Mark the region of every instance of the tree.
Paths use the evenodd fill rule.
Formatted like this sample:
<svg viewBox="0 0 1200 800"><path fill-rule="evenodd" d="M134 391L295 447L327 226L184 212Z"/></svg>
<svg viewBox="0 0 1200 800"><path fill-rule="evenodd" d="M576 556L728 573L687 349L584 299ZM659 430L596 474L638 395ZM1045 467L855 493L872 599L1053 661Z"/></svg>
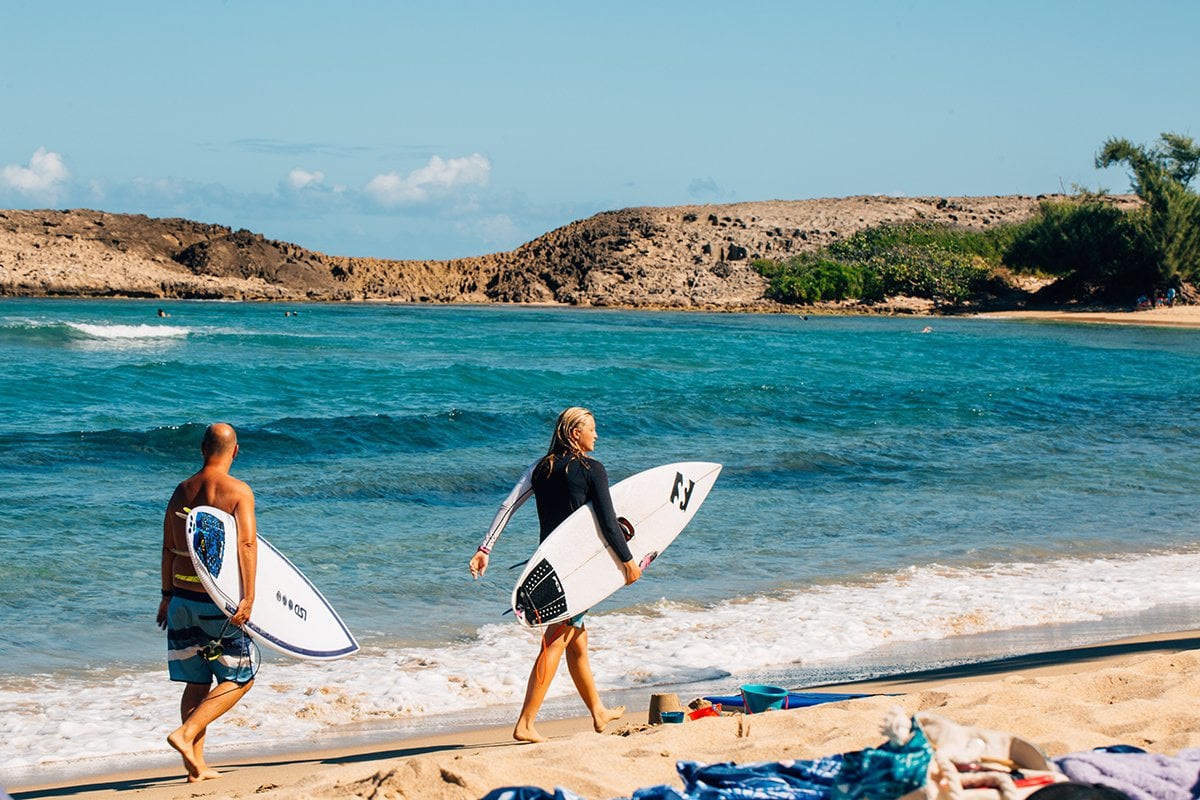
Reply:
<svg viewBox="0 0 1200 800"><path fill-rule="evenodd" d="M1200 196L1188 187L1200 168L1200 148L1191 137L1164 132L1160 137L1159 145L1149 148L1133 144L1126 139L1116 138L1107 140L1094 161L1098 169L1121 163L1130 166L1132 188L1147 205L1138 215L1137 222L1154 249L1161 281L1175 285L1181 279L1193 281L1200 275Z"/></svg>

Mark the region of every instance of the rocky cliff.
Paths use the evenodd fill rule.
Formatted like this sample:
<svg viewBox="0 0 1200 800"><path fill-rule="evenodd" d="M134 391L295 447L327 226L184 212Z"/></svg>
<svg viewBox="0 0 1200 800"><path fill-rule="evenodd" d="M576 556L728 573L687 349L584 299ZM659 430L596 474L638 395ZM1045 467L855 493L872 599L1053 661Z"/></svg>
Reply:
<svg viewBox="0 0 1200 800"><path fill-rule="evenodd" d="M86 210L0 211L0 295L242 299L247 300L387 300L413 302L499 302L669 308L744 309L771 307L764 297L765 281L750 265L758 257L778 258L819 247L867 227L888 222L930 221L981 228L1028 219L1046 197L1003 196L995 197L923 198L865 197L631 209L607 212L562 227L508 252L450 261L397 261L331 256L241 230L180 219L159 219Z"/></svg>

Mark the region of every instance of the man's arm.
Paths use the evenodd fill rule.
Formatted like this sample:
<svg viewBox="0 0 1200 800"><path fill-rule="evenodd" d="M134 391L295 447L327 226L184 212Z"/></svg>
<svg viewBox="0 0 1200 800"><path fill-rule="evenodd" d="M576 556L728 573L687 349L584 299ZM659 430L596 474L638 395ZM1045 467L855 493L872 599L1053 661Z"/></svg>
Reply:
<svg viewBox="0 0 1200 800"><path fill-rule="evenodd" d="M157 622L160 628L166 629L167 624L167 610L173 589L173 569L174 557L173 518L178 504L179 488L177 487L170 500L164 515L160 581L162 594L157 614Z"/></svg>
<svg viewBox="0 0 1200 800"><path fill-rule="evenodd" d="M235 613L230 619L231 625L242 626L249 620L255 596L257 557L257 543L256 520L253 492L243 483L244 490L234 510L234 514L238 527L238 545L237 556L241 582L242 598Z"/></svg>

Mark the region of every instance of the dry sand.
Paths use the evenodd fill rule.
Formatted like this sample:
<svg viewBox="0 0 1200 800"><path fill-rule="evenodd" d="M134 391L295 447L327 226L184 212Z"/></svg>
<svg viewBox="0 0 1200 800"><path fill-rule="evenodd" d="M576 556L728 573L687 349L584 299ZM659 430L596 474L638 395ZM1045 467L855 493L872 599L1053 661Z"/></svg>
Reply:
<svg viewBox="0 0 1200 800"><path fill-rule="evenodd" d="M825 689L879 693L865 698L794 710L701 719L680 725L645 727L646 709L627 714L627 735L591 733L583 719L539 724L552 740L535 746L511 743L508 728L480 730L341 751L262 758L249 754L237 761L215 764L223 777L199 784L186 784L177 769L118 775L15 791L15 797L67 797L84 799L125 796L154 800L205 798L422 798L426 800L478 798L497 786L565 787L590 799L628 796L636 788L664 783L680 787L674 765L677 760L754 762L813 757L877 746L883 741L879 728L889 707L898 704L910 713L924 709L962 723L1011 732L1037 743L1052 757L1119 742L1168 755L1200 743L1200 632L1188 631L905 676L875 682Z"/></svg>

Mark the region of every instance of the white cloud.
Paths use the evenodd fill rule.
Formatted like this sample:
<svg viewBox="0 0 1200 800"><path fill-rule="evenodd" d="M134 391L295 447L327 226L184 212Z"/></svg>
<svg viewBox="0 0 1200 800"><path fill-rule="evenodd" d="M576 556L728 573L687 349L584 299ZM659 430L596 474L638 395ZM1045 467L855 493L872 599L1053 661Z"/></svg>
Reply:
<svg viewBox="0 0 1200 800"><path fill-rule="evenodd" d="M300 190L308 186L317 185L323 183L325 176L322 171L310 172L297 168L290 171L287 178L288 185L294 189Z"/></svg>
<svg viewBox="0 0 1200 800"><path fill-rule="evenodd" d="M61 156L57 153L49 152L42 146L32 156L27 167L13 165L5 166L0 174L4 184L21 192L32 195L53 195L62 183L68 178L69 174Z"/></svg>
<svg viewBox="0 0 1200 800"><path fill-rule="evenodd" d="M365 186L365 191L379 202L386 205L394 205L424 203L434 197L464 186L485 186L490 178L491 162L481 154L476 153L466 157L444 160L436 155L432 157L427 165L419 168L404 176L394 172L376 176Z"/></svg>

